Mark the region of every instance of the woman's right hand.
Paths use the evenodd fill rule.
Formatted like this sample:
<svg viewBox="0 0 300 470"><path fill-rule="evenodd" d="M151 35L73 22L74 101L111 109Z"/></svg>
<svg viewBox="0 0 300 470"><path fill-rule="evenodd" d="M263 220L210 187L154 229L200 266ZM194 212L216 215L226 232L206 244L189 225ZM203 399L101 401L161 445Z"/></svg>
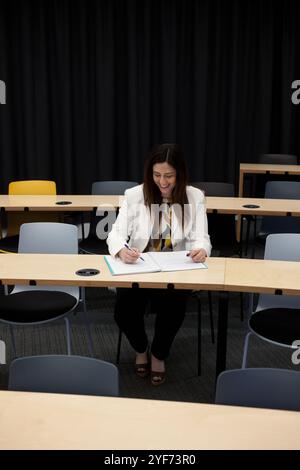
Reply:
<svg viewBox="0 0 300 470"><path fill-rule="evenodd" d="M128 264L132 264L136 262L140 255L139 251L137 249L133 248L129 249L124 247L118 253L119 258L125 263Z"/></svg>

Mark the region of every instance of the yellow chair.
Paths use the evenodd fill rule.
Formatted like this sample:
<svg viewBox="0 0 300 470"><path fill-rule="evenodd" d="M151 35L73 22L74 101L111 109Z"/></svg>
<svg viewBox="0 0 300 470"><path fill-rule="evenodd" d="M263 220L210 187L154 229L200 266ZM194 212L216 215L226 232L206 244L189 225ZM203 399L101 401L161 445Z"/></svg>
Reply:
<svg viewBox="0 0 300 470"><path fill-rule="evenodd" d="M8 194L11 195L56 195L56 184L54 181L42 180L25 180L23 181L16 181L9 183Z"/></svg>
<svg viewBox="0 0 300 470"><path fill-rule="evenodd" d="M7 229L7 237L0 239L0 252L5 253L16 253L18 250L19 230L22 223L47 221L50 222L58 222L58 213L54 212L48 213L45 219L45 212L38 212L8 212L7 215L8 220ZM56 184L54 181L42 180L24 180L22 181L16 181L9 183L8 192L9 195L56 195Z"/></svg>

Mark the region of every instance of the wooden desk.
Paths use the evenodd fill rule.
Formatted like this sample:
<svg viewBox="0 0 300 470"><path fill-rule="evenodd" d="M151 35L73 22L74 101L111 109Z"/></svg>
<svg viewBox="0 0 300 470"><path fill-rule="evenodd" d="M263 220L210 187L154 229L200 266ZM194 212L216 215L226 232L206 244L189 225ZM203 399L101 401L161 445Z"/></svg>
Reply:
<svg viewBox="0 0 300 470"><path fill-rule="evenodd" d="M7 211L22 211L26 210L33 211L92 211L95 207L103 210L110 209L117 209L122 203L125 196L105 196L83 195L78 196L74 195L40 196L14 196L0 195L0 207ZM215 212L225 214L277 215L285 215L300 216L300 201L294 200L287 200L246 198L224 197L206 197L206 204L207 212ZM250 204L259 205L259 208L254 208L250 209L243 206ZM71 204L61 205L55 204L62 201L72 202Z"/></svg>
<svg viewBox="0 0 300 470"><path fill-rule="evenodd" d="M16 284L47 285L75 285L85 287L131 287L136 286L142 288L202 290L219 291L223 290L225 267L225 258L210 258L206 261L209 269L190 270L183 273L179 271L170 272L147 273L130 275L112 276L103 257L99 255L64 255L42 254L2 254L0 258L0 278L3 284L11 285ZM76 275L76 272L85 268L91 268L100 270L99 274L88 277ZM219 307L221 311L225 310L225 317L227 317L227 298L219 297ZM198 343L198 372L199 370L200 348ZM198 340L200 339L198 328Z"/></svg>
<svg viewBox="0 0 300 470"><path fill-rule="evenodd" d="M242 223L242 219L239 215L266 216L291 216L296 217L300 216L300 200L280 199L250 198L235 197L206 197L206 205L207 213L232 214L238 215L236 228L237 240L241 241ZM245 207L250 206L258 206L256 207Z"/></svg>
<svg viewBox="0 0 300 470"><path fill-rule="evenodd" d="M254 293L284 295L300 295L300 262L277 261L269 260L226 258L224 291L238 291Z"/></svg>
<svg viewBox="0 0 300 470"><path fill-rule="evenodd" d="M242 163L240 164L239 179L239 197L243 197L244 177L245 174L274 174L281 175L279 174L286 175L300 175L300 165L287 165L265 164L258 164Z"/></svg>
<svg viewBox="0 0 300 470"><path fill-rule="evenodd" d="M212 212L216 213L225 214L264 216L300 216L300 200L282 199L249 198L235 197L206 197L206 208L208 213ZM244 207L248 205L252 205L259 206L254 208Z"/></svg>
<svg viewBox="0 0 300 470"><path fill-rule="evenodd" d="M80 396L69 395L0 391L0 449L103 449L110 450L139 449L150 450L241 449L300 449L300 413L296 412L202 404L136 399Z"/></svg>
<svg viewBox="0 0 300 470"><path fill-rule="evenodd" d="M73 255L35 254L1 254L0 259L0 278L3 284L20 284L45 285L55 284L68 285L75 285L85 287L130 287L137 285L142 288L155 288L162 289L169 288L193 290L207 290L218 291L223 289L225 268L225 258L208 258L207 263L209 269L203 269L187 271L183 273L179 271L136 274L130 275L112 276L102 255ZM86 268L100 269L100 274L89 277L76 275L77 271Z"/></svg>
<svg viewBox="0 0 300 470"><path fill-rule="evenodd" d="M123 200L124 196L109 196L105 195L101 196L91 195L58 195L54 196L34 195L27 196L21 195L0 195L0 208L3 208L7 211L24 211L22 210L38 211L91 211L95 208L108 209L114 209L120 206ZM72 204L56 204L59 202L68 202Z"/></svg>

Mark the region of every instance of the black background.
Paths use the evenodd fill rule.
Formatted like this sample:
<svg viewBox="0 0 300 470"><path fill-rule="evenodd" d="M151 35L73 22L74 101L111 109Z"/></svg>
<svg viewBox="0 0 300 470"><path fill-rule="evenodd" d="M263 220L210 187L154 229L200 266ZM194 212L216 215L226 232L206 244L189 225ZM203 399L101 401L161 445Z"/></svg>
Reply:
<svg viewBox="0 0 300 470"><path fill-rule="evenodd" d="M55 179L59 193L89 193L92 181L110 179L141 180L144 157L155 143L175 141L182 145L188 161L191 181L203 180L237 182L238 162L256 162L259 153L267 152L300 154L299 119L300 107L291 103L291 82L300 78L300 1L171 0L25 1L0 2L0 79L6 82L6 105L0 105L0 193L6 193L9 181L20 179Z"/></svg>

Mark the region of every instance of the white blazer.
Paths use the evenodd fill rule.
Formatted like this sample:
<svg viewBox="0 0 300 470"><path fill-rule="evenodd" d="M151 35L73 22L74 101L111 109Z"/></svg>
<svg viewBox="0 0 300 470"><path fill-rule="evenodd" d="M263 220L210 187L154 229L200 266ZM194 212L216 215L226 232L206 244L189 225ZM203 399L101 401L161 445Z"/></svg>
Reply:
<svg viewBox="0 0 300 470"><path fill-rule="evenodd" d="M143 185L139 185L125 191L125 199L120 209L119 214L108 236L107 241L110 254L114 256L123 248L125 243L143 252L147 246L152 233L153 223L149 208L144 204ZM211 250L211 245L207 227L207 220L204 195L202 191L192 186L187 186L186 190L188 201L188 207L184 210L191 215L185 218L184 228L182 225L182 220L178 219L179 212L174 209L174 204L172 207L171 238L174 251L198 249L203 248L209 257ZM180 209L180 205L176 207Z"/></svg>

